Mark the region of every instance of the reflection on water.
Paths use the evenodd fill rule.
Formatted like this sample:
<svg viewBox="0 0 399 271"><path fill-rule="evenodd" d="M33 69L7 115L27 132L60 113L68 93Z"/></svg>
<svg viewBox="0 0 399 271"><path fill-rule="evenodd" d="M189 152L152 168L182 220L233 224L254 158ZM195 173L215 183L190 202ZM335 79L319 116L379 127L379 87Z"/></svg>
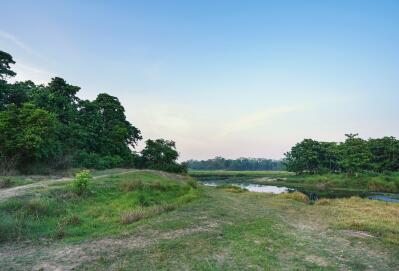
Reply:
<svg viewBox="0 0 399 271"><path fill-rule="evenodd" d="M263 185L247 183L229 183L229 184L237 186L241 188L244 188L251 192L259 192L277 194L286 193L294 189L291 189L286 187L282 187L267 185ZM220 182L216 182L204 181L202 182L204 185L211 186L216 186L221 184Z"/></svg>
<svg viewBox="0 0 399 271"><path fill-rule="evenodd" d="M248 181L240 181L236 179L218 179L208 180L210 179L202 180L199 177L199 181L203 184L207 186L215 186L227 184L237 186L241 188L244 188L251 192L256 192L278 194L296 191L300 191L308 196L310 200L317 200L321 198L344 198L354 196L376 200L380 200L390 202L394 202L399 203L399 194L388 194L372 192L360 191L337 189L320 190L307 188L296 188L298 189L288 187L250 183Z"/></svg>

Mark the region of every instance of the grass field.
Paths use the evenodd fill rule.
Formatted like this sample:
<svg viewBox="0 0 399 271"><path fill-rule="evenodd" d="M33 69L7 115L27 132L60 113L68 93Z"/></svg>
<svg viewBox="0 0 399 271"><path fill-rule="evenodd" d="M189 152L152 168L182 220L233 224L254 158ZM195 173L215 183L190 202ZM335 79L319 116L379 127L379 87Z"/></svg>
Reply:
<svg viewBox="0 0 399 271"><path fill-rule="evenodd" d="M151 172L139 172L126 175L112 176L94 180L86 194L82 195L77 195L70 184L64 182L51 184L46 190L41 189L39 194L35 191L20 197L12 198L0 204L0 241L31 240L42 238L57 238L65 240L78 240L93 236L103 236L120 232L129 227L127 224L161 212L176 209L179 204L192 199L196 197L194 189L187 181L176 181Z"/></svg>
<svg viewBox="0 0 399 271"><path fill-rule="evenodd" d="M83 199L65 196L69 184L59 184L6 202L1 205L1 216L11 216L20 212L29 217L22 232L0 242L0 259L2 270L53 270L57 268L80 270L397 270L399 257L399 204L380 202L357 198L334 200L321 200L312 205L306 204L305 198L299 194L289 197L260 193L237 191L228 186L218 188L198 187L187 177L156 172L136 172L118 176L96 179L91 188L92 192ZM148 208L155 210L154 206L165 204L172 204L173 208L166 208L142 217L136 221L124 222L123 216L127 211ZM32 208L30 202L34 197L49 200L48 208ZM140 193L149 201L150 205L140 204ZM64 234L57 235L59 225L64 225ZM8 226L2 222L3 231ZM136 184L139 178L143 184Z"/></svg>

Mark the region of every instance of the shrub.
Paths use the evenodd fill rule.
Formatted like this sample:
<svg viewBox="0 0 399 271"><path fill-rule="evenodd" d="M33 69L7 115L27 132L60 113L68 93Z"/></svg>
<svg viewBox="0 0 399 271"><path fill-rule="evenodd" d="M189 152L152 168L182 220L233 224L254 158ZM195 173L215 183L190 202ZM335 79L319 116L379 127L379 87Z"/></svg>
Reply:
<svg viewBox="0 0 399 271"><path fill-rule="evenodd" d="M283 193L278 195L279 198L295 200L296 201L305 203L309 203L309 200L308 196L300 192L296 191L295 192L289 193Z"/></svg>
<svg viewBox="0 0 399 271"><path fill-rule="evenodd" d="M92 178L91 172L88 170L83 170L83 171L76 173L75 177L72 184L78 195L81 195L88 190L89 183L91 182Z"/></svg>
<svg viewBox="0 0 399 271"><path fill-rule="evenodd" d="M316 201L316 205L319 205L324 206L329 205L331 204L331 200L323 198L321 199Z"/></svg>

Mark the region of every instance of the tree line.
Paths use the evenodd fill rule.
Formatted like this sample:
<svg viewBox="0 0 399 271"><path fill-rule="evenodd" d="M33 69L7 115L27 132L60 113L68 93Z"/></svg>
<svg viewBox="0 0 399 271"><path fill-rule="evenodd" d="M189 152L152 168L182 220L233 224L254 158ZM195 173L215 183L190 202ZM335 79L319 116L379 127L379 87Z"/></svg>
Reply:
<svg viewBox="0 0 399 271"><path fill-rule="evenodd" d="M345 134L346 138L344 142L322 142L310 139L305 139L291 148L289 152L285 153L284 163L288 171L292 171L298 173L309 173L313 174L331 172L344 172L350 175L365 171L378 172L378 173L387 172L399 171L399 141L394 137L387 137L364 140L358 137L358 134Z"/></svg>
<svg viewBox="0 0 399 271"><path fill-rule="evenodd" d="M186 162L189 169L196 170L241 170L239 171L248 170L281 170L285 168L281 160L276 160L260 158L246 158L230 159L226 159L222 157L214 157L216 158L205 160L189 160Z"/></svg>
<svg viewBox="0 0 399 271"><path fill-rule="evenodd" d="M52 78L48 85L38 85L30 81L10 83L7 79L16 75L10 66L16 63L10 54L0 51L0 171L4 173L12 171L29 172L45 171L49 169L63 169L71 167L81 167L102 169L117 167L131 167L150 168L177 172L186 171L185 166L177 163L178 154L175 142L162 139L152 140L147 140L145 148L139 153L133 150L142 136L140 130L134 126L126 119L125 110L118 98L102 92L92 101L80 99L77 95L81 88L70 84L63 79L58 77Z"/></svg>

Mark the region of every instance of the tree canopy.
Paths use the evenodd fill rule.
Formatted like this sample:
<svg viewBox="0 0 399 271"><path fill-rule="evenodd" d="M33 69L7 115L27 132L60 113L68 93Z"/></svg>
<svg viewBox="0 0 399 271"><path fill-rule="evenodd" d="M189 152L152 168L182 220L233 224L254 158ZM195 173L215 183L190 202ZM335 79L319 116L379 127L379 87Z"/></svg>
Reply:
<svg viewBox="0 0 399 271"><path fill-rule="evenodd" d="M69 84L63 78L55 77L46 85L37 85L31 81L9 83L6 79L16 75L10 65L15 63L11 55L0 50L0 170L4 171L15 170L26 172L44 171L48 169L59 169L71 167L103 168L137 166L176 171L179 165L176 161L178 156L174 142L163 140L147 141L147 146L140 157L133 149L142 138L140 130L133 125L126 119L125 110L118 98L105 93L100 93L94 101L80 99L77 95L80 91L80 87Z"/></svg>
<svg viewBox="0 0 399 271"><path fill-rule="evenodd" d="M298 173L305 173L342 172L346 172L352 174L364 171L384 172L385 171L399 171L399 140L393 137L385 137L377 139L373 139L365 140L358 137L358 134L345 134L346 138L344 142L337 143L335 142L321 142L310 139L305 139L291 148L291 150L285 154L284 162L288 170Z"/></svg>
<svg viewBox="0 0 399 271"><path fill-rule="evenodd" d="M261 158L246 158L230 159L226 159L222 157L214 157L216 158L205 160L190 160L186 162L189 168L193 170L282 170L283 166L282 161L278 160L267 159Z"/></svg>

